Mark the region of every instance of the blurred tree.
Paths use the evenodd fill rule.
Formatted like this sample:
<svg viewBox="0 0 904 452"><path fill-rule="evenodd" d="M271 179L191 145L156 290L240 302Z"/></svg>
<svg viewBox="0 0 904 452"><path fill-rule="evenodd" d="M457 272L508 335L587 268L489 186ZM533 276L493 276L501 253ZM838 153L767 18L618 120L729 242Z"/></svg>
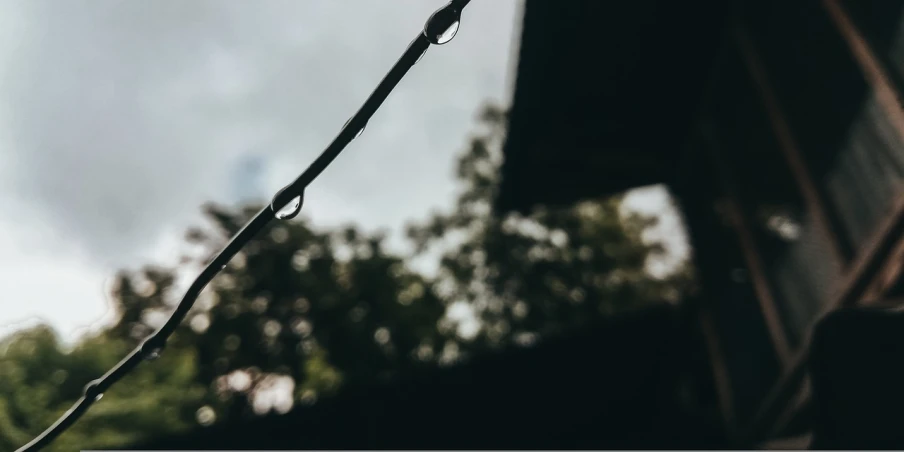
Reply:
<svg viewBox="0 0 904 452"><path fill-rule="evenodd" d="M459 161L457 175L462 187L452 211L433 214L429 221L409 225L407 234L415 243L418 254L439 253L442 261L433 287L452 306L458 305L481 321L455 325L446 324L444 328L454 328L472 342L471 348L497 347L512 343L529 343L543 336L590 325L609 314L658 302L677 301L692 283L689 266L682 266L665 277L655 278L647 270L648 260L663 256L663 244L644 240L643 234L656 220L623 210L621 196L585 201L573 206L553 209L537 208L528 217L515 213L500 215L491 209L497 187L508 113L496 106L486 105L479 115L481 130L470 139L469 148Z"/></svg>
<svg viewBox="0 0 904 452"><path fill-rule="evenodd" d="M434 362L443 340L436 327L445 310L444 302L432 292L427 281L407 268L402 258L385 253L382 234L367 235L351 227L325 233L316 232L301 220L274 223L240 253L207 288L156 362L140 366L137 372L120 383L70 431L53 444L58 448L120 446L153 436L171 433L189 425L290 409L293 402L312 403L321 395L334 393L345 383L366 383L391 377ZM13 335L0 350L0 451L13 450L47 427L76 400L89 380L99 377L163 323L183 292L182 276L192 274L259 209L255 206L234 211L209 204L204 210L211 227L191 229L186 239L200 248L200 257L184 259L180 269L150 267L117 275L112 298L120 320L98 336L84 340L71 354L63 350L50 328L40 327ZM288 392L288 400L278 394Z"/></svg>
<svg viewBox="0 0 904 452"><path fill-rule="evenodd" d="M382 234L368 235L351 226L324 233L315 231L302 220L272 223L262 234L243 249L205 291L172 341L196 347L199 358L198 383L212 388L210 404L227 416L289 408L287 403L270 407L255 403L259 393L281 382L295 387L296 399L306 403L337 390L341 383L361 383L388 378L432 361L442 341L436 327L445 310L444 302L432 292L424 278L407 269L402 258L385 253ZM183 291L176 287L177 276L173 271L151 268L119 275L114 298L123 318L110 333L136 344L162 322ZM202 248L202 259L186 259L187 267L205 262L260 209L254 205L235 211L211 204L204 208L212 227L191 229L186 238Z"/></svg>
<svg viewBox="0 0 904 452"><path fill-rule="evenodd" d="M86 384L104 373L130 351L131 345L103 334L86 338L72 350L65 350L51 328L42 325L14 335L0 342L0 451L13 451L50 425L80 397ZM195 412L206 392L205 388L194 383L197 359L192 350L175 346L154 365L143 364L107 393L81 420L45 450L52 451L69 451L86 447L115 447L142 439L176 432L195 426Z"/></svg>
<svg viewBox="0 0 904 452"><path fill-rule="evenodd" d="M409 225L406 232L416 247L412 256L395 256L384 251L384 234L367 234L352 226L320 233L301 219L274 223L242 250L204 292L157 362L142 366L118 386L72 430L57 442L54 450L121 445L143 438L172 432L191 425L291 408L293 402L309 403L346 385L392 378L421 366L452 363L471 354L514 344L526 345L547 335L590 325L609 313L677 298L690 280L684 270L657 280L644 271L647 260L661 251L659 245L645 243L641 234L652 221L622 211L620 198L581 203L571 208L535 211L529 216L493 214L491 204L497 183L506 116L500 108L488 105L480 114L480 129L457 164L462 189L452 210ZM79 396L84 385L105 372L165 320L184 290L184 276L191 276L261 208L249 205L235 209L210 204L203 207L207 225L189 230L185 238L195 252L177 268L148 267L118 274L112 296L120 320L102 334L86 339L71 354L63 350L50 328L42 327L20 333L4 342L0 351L0 450L11 450L44 429ZM432 258L440 261L434 278L419 274L406 265L412 258ZM273 396L277 390L291 394L288 399ZM461 313L472 313L470 322Z"/></svg>

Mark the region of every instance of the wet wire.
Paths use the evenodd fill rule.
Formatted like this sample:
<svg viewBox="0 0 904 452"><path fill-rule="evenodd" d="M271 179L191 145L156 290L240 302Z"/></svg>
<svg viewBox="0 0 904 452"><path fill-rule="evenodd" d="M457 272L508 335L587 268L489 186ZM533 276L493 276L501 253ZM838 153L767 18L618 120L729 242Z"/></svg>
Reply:
<svg viewBox="0 0 904 452"><path fill-rule="evenodd" d="M297 179L277 192L269 206L264 208L241 230L235 235L194 280L165 324L103 376L87 384L81 398L53 424L37 437L15 452L35 452L46 446L71 426L113 385L134 369L143 361L152 360L159 357L168 339L185 318L203 289L226 265L232 258L274 219L286 220L295 217L302 208L304 191L349 144L359 135L369 120L404 76L420 59L431 45L440 45L449 42L457 32L460 24L462 10L471 0L453 0L431 15L420 34L411 42L406 50L353 117L345 124L339 134L321 154Z"/></svg>

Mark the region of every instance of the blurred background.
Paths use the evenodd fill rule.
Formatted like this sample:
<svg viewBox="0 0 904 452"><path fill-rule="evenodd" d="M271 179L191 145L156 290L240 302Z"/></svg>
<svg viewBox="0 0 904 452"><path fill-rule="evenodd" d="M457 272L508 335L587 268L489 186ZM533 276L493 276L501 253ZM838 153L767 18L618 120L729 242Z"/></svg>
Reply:
<svg viewBox="0 0 904 452"><path fill-rule="evenodd" d="M811 329L819 315L839 307L896 298L902 257L904 145L902 4L875 0L637 2L473 0L452 43L429 49L352 144L308 190L300 218L274 223L240 253L208 287L159 359L140 365L47 450L118 448L174 449L397 448L667 448L804 447L811 421L805 358ZM418 0L368 1L88 1L0 0L0 294L0 451L13 451L46 428L79 397L85 384L101 375L162 324L203 263L329 144L442 2Z"/></svg>

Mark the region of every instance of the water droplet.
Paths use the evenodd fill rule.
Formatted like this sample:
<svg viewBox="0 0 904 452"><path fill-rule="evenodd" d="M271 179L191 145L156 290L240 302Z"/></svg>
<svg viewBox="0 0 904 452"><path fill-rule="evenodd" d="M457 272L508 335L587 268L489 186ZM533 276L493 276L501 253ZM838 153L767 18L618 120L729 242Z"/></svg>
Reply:
<svg viewBox="0 0 904 452"><path fill-rule="evenodd" d="M289 185L280 190L273 198L271 202L271 210L275 212L275 218L282 220L289 220L296 217L299 214L303 204L303 200L304 196L303 191L300 195L292 196L289 191L288 193Z"/></svg>
<svg viewBox="0 0 904 452"><path fill-rule="evenodd" d="M151 361L155 360L159 358L163 350L163 345L161 345L161 342L158 337L153 337L148 339L142 344L140 353L143 355L146 360Z"/></svg>
<svg viewBox="0 0 904 452"><path fill-rule="evenodd" d="M361 128L356 134L353 139L356 139L362 135L364 130L366 127L366 122L365 125L361 127ZM344 124L343 129L347 127L351 121L351 118Z"/></svg>
<svg viewBox="0 0 904 452"><path fill-rule="evenodd" d="M96 401L101 399L104 396L100 389L100 380L93 380L86 385L84 389L84 397L90 400L92 399Z"/></svg>
<svg viewBox="0 0 904 452"><path fill-rule="evenodd" d="M428 20L424 28L424 36L433 44L441 45L449 42L454 38L460 26L461 12L459 8L450 3L435 12Z"/></svg>
<svg viewBox="0 0 904 452"><path fill-rule="evenodd" d="M286 205L275 213L276 218L282 220L286 220L294 218L300 211L301 207L301 197L299 196L294 198Z"/></svg>

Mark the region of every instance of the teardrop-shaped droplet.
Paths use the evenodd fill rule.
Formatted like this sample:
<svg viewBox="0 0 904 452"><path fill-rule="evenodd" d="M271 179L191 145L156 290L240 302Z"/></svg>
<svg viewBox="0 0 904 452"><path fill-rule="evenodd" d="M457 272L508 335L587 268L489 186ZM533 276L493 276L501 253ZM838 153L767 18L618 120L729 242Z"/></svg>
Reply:
<svg viewBox="0 0 904 452"><path fill-rule="evenodd" d="M300 195L292 196L289 191L290 185L280 190L272 199L270 207L277 219L284 220L289 220L297 216L300 212L303 202L303 191Z"/></svg>
<svg viewBox="0 0 904 452"><path fill-rule="evenodd" d="M366 126L366 122L365 125L361 127L356 134L353 139L356 139L362 135L364 130ZM351 118L344 124L343 129L347 127L351 121Z"/></svg>
<svg viewBox="0 0 904 452"><path fill-rule="evenodd" d="M450 27L446 29L446 31L441 34L437 36L436 40L438 45L444 44L452 40L455 36L458 30L460 25L460 21L455 21Z"/></svg>
<svg viewBox="0 0 904 452"><path fill-rule="evenodd" d="M424 28L424 36L433 44L441 45L449 42L454 38L460 26L461 12L459 8L450 3L435 12L428 20Z"/></svg>
<svg viewBox="0 0 904 452"><path fill-rule="evenodd" d="M288 220L293 218L298 215L301 209L301 198L302 197L298 196L294 198L287 204L276 212L275 215L276 218L282 220Z"/></svg>

